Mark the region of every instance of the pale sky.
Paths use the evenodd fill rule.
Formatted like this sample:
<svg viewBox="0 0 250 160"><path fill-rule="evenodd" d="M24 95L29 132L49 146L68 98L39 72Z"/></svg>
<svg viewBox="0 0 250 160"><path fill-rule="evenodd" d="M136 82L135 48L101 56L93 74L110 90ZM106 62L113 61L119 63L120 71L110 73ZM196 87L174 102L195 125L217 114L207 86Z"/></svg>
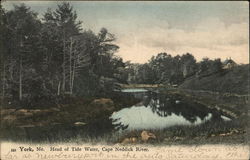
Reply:
<svg viewBox="0 0 250 160"><path fill-rule="evenodd" d="M90 29L97 33L103 27L107 28L111 33L115 34L117 39L115 43L121 47L116 55L121 56L125 61L130 60L131 62L144 63L148 61L153 56L161 52L165 52L172 55L183 54L188 52L193 54L198 61L204 57L225 59L230 57L238 63L249 63L249 11L248 2L238 1L222 1L218 2L214 1L205 1L201 2L195 1L191 2L165 1L146 2L140 1L122 1L118 2L112 1L101 2L97 1L70 1L78 15L78 19L83 21L83 29ZM49 7L53 9L61 2L45 1L29 1L24 3L41 16ZM4 8L8 10L12 8L12 5L21 3L23 1L8 1L2 3Z"/></svg>

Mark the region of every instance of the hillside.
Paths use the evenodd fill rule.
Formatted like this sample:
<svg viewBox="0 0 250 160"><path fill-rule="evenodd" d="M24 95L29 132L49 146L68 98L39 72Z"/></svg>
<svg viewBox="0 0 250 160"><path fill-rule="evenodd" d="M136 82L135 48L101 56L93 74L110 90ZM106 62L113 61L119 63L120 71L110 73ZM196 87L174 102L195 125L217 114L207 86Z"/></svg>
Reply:
<svg viewBox="0 0 250 160"><path fill-rule="evenodd" d="M245 65L241 65L234 67L230 69L226 69L216 73L208 75L198 76L193 76L185 80L178 88L182 89L203 90L221 92L225 93L225 92L241 94L248 94L249 86L248 82L249 74L249 64Z"/></svg>

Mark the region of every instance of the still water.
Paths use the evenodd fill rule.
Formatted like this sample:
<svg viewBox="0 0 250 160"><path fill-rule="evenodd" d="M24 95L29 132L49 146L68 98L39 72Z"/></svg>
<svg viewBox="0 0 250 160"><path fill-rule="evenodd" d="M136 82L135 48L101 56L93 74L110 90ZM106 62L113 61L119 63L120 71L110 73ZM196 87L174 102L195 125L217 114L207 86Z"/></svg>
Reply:
<svg viewBox="0 0 250 160"><path fill-rule="evenodd" d="M148 129L162 129L168 127L180 125L198 125L206 122L207 121L216 120L220 119L226 121L231 119L227 117L222 115L221 115L215 111L208 108L200 104L193 102L189 102L180 97L175 97L161 94L148 91L144 89L126 89L121 91L127 94L133 94L137 98L141 99L141 102L128 108L124 108L119 111L112 114L110 118L112 120L112 124L119 130Z"/></svg>
<svg viewBox="0 0 250 160"><path fill-rule="evenodd" d="M78 136L85 137L98 137L112 132L115 130L120 131L138 129L161 129L173 126L186 125L198 125L206 122L207 121L215 121L219 120L230 121L230 118L220 114L217 110L212 110L200 104L196 103L191 100L186 100L182 97L168 95L150 91L143 89L126 89L122 90L122 94L139 98L140 102L132 106L125 108L113 113L110 117L107 116L98 118L94 121L82 126L75 126L72 124L61 124L46 126L38 126L26 128L9 128L1 133L0 139L4 137L4 139L15 141L19 141L20 139L40 142L43 141L64 141Z"/></svg>

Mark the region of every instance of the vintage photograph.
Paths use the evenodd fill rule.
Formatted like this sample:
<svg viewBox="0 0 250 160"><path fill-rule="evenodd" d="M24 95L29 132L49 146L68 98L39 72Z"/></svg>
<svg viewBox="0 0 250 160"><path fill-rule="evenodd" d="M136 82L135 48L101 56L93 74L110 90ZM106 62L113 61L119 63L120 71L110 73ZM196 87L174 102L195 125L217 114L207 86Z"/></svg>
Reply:
<svg viewBox="0 0 250 160"><path fill-rule="evenodd" d="M248 145L249 115L249 3L242 1L193 1L187 2L179 1L52 1L2 1L0 7L0 60L1 142L8 142L30 144L49 144L58 143L118 145L122 146L141 145L161 146L182 145L188 146L197 145Z"/></svg>

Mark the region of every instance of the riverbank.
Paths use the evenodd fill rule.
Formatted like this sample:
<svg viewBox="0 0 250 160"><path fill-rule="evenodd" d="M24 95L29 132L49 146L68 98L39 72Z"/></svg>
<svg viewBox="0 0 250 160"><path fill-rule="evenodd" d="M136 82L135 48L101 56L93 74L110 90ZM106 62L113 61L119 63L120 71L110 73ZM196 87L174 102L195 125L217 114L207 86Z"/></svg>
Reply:
<svg viewBox="0 0 250 160"><path fill-rule="evenodd" d="M73 134L66 130L62 133L58 134L53 133L57 128L51 129L47 128L42 130L38 129L36 132L32 132L35 135L28 135L33 137L38 136L41 130L43 135L52 135L46 139L42 139L38 140L27 138L27 134L22 134L24 131L21 129L17 130L12 128L10 129L8 134L13 138L9 139L4 139L4 141L16 142L25 143L38 143L40 144L59 143L94 144L99 144L112 145L116 144L125 145L144 144L144 145L148 144L160 146L161 145L193 145L216 144L226 144L230 145L239 144L249 145L249 139L248 141L249 133L249 126L247 127L249 121L249 117L245 116L238 118L240 119L225 122L221 121L215 123L209 121L203 124L195 126L175 126L167 128L160 130L145 130L147 131L154 134L156 138L145 141L141 141L141 134L144 130L135 130L120 132L112 132L104 133L98 136L94 136L95 133L89 134L82 132L76 135ZM14 132L19 132L19 137L13 137L17 134ZM74 128L70 128L70 130L76 130ZM64 136L68 134L68 136ZM34 133L38 134L36 135ZM128 141L125 140L128 139Z"/></svg>
<svg viewBox="0 0 250 160"><path fill-rule="evenodd" d="M195 126L177 126L166 128L162 130L149 130L156 135L157 139L148 143L156 143L157 145L166 144L222 144L235 144L248 143L249 129L249 123L250 117L248 113L249 107L248 95L242 95L234 93L223 93L208 91L189 90L185 89L179 89L171 87L163 87L158 89L148 85L147 89L165 94L169 97L173 97L181 101L191 101L200 104L221 114L225 116L230 117L231 121L221 121L211 122L209 121L203 124ZM120 139L124 139L128 138L133 139L133 137L140 137L141 130L137 131L130 131L123 135ZM144 85L140 85L141 88Z"/></svg>
<svg viewBox="0 0 250 160"><path fill-rule="evenodd" d="M231 118L231 121L225 121L207 122L201 125L189 126L175 126L157 130L147 130L155 135L156 138L145 142L140 141L140 137L142 130L136 130L120 132L115 132L108 117L114 112L118 111L123 108L129 107L140 101L130 96L125 97L120 95L114 96L110 98L90 98L88 99L72 97L62 103L57 107L49 109L35 109L1 110L1 119L5 120L1 127L2 129L1 137L7 136L11 141L32 142L61 142L84 143L97 143L112 144L121 143L125 139L132 139L136 138L136 140L126 144L145 143L158 145L193 144L239 144L247 142L248 126L249 116L246 111L247 109L248 100L246 95L230 94L222 94L215 92L184 90L166 87L161 89L149 87L149 91L157 89L160 92L176 99L195 102L216 110L226 116ZM94 125L99 130L93 130ZM40 133L44 136L37 137ZM13 122L8 124L7 122ZM48 137L47 139L43 137Z"/></svg>
<svg viewBox="0 0 250 160"><path fill-rule="evenodd" d="M102 134L98 136L92 136L83 132L79 134L73 136L72 134L66 138L65 135L57 135L58 137L51 139L47 139L40 141L33 140L21 137L17 137L17 139L13 142L28 143L42 143L46 144L53 143L60 143L93 144L99 144L112 145L116 144L125 145L144 144L144 145L148 144L160 146L161 145L193 145L216 144L229 144L227 145L241 144L248 145L249 143L248 136L249 138L249 131L247 127L249 121L249 117L245 116L231 121L219 121L215 123L209 121L203 124L194 126L175 126L167 128L161 130L145 130L147 131L154 134L156 138L145 141L141 141L141 134L144 130L135 130L119 132L110 132ZM45 129L43 134L48 134ZM62 134L68 134L66 131ZM8 141L13 141L12 139ZM128 139L128 141L125 140Z"/></svg>
<svg viewBox="0 0 250 160"><path fill-rule="evenodd" d="M243 95L228 93L223 93L208 91L191 90L183 89L162 89L161 92L178 97L181 97L187 100L193 101L201 104L204 105L209 108L214 109L232 118L236 118L243 115L246 115L248 111L249 100L249 96L247 95Z"/></svg>
<svg viewBox="0 0 250 160"><path fill-rule="evenodd" d="M47 106L43 108L35 107L37 108L20 108L16 109L10 105L4 108L0 108L1 132L0 138L3 139L27 141L32 140L43 141L47 139L55 140L59 140L76 136L76 132L83 130L87 130L89 133L92 130L99 129L104 132L112 130L111 121L110 123L109 117L112 113L121 109L121 108L128 107L138 102L138 100L132 96L119 94L115 94L107 98L108 97L100 98L88 98L68 96L63 98L57 105ZM66 136L60 135L65 133ZM99 135L94 133L93 133L93 135Z"/></svg>
<svg viewBox="0 0 250 160"><path fill-rule="evenodd" d="M194 126L175 126L167 128L160 130L148 130L156 136L156 139L152 139L148 143L152 144L163 145L175 145L179 144L186 145L191 145L214 144L248 144L248 138L247 140L248 134L247 127L249 119L247 116L243 116L238 119L235 119L231 121L225 121L211 122L209 121L203 124ZM139 131L134 131L128 132L120 139L124 139L128 137L139 137L142 130L137 130Z"/></svg>
<svg viewBox="0 0 250 160"><path fill-rule="evenodd" d="M222 69L221 71L210 74L193 75L193 76L186 78L184 82L180 84L178 88L181 89L197 90L217 92L224 93L229 93L234 94L245 95L249 94L249 64L243 64L245 65L240 65L230 68L226 69Z"/></svg>
<svg viewBox="0 0 250 160"><path fill-rule="evenodd" d="M249 95L247 94L227 93L228 92L221 93L223 92L217 92L205 90L196 90L188 89L176 88L170 85L163 85L137 84L132 84L128 85L121 86L127 89L132 88L141 88L149 90L155 92L159 92L177 97L181 97L183 99L196 102L206 106L211 109L215 109L220 112L232 118L236 118L247 113L248 111L249 99Z"/></svg>

